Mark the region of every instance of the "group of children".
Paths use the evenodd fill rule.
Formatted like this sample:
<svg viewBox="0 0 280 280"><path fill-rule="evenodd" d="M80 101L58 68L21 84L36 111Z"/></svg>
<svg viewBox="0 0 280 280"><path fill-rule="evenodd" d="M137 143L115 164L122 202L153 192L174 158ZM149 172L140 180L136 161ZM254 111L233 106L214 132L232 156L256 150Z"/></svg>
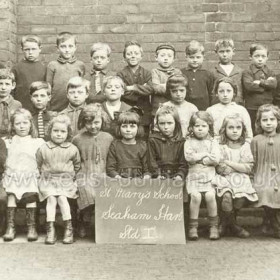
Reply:
<svg viewBox="0 0 280 280"><path fill-rule="evenodd" d="M160 44L156 50L157 68L150 71L139 65L144 54L141 45L135 41L126 42L122 56L128 65L116 74L108 71L111 49L106 43L94 43L90 51L92 70L86 75L84 63L74 57L77 46L76 37L67 31L57 35L58 59L49 63L46 68L39 60L41 39L35 35L24 36L21 41L24 58L11 69L0 69L0 169L2 176L2 185L0 189L0 217L3 225L6 216L6 231L3 237L6 242L15 239L15 212L19 203L26 205L27 237L29 241L37 240L36 221L37 204L46 201L47 236L44 243L53 245L56 241L55 219L57 204L60 209L65 226L63 244L73 244L73 230L72 221L76 215L75 201L79 208L79 236L85 236L94 210L95 195L94 178L101 176L116 178L148 178L186 180L186 189L189 199L189 221L188 236L190 240L198 240L198 219L201 202L205 200L209 218L209 238L216 241L229 230L238 237L246 238L250 233L236 223L236 212L245 205L251 204L265 209L264 226L273 230L274 237L280 238L280 196L278 175L280 167L280 111L278 107L277 80L274 74L266 65L269 50L261 44L253 44L250 49L251 65L245 72L232 62L235 48L232 39L218 40L214 48L220 60L213 72L203 69L204 48L198 41L191 41L186 48L187 67L180 70L173 67L175 48L171 43Z"/></svg>

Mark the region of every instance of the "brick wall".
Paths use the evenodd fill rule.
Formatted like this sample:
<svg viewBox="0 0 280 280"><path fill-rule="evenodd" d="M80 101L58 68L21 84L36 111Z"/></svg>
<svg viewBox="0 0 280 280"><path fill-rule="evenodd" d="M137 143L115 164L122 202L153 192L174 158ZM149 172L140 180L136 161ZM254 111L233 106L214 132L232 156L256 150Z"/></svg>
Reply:
<svg viewBox="0 0 280 280"><path fill-rule="evenodd" d="M46 63L57 57L55 43L56 33L63 31L70 31L77 34L79 43L77 56L89 65L89 50L92 43L99 41L109 42L113 50L111 67L116 70L123 67L122 51L125 40L136 39L142 43L145 52L143 61L143 65L149 68L155 67L154 50L159 43L169 41L174 44L178 52L176 65L180 67L185 65L184 48L191 39L197 39L206 46L206 64L208 68L217 60L213 50L215 39L226 37L232 37L236 44L236 50L235 61L245 68L248 63L248 50L251 43L257 41L267 44L270 49L270 66L277 71L278 65L278 51L280 47L280 0L274 0L66 0L18 0L17 13L17 27L18 41L23 34L32 33L40 35L43 39L43 59ZM13 6L14 0L0 0L0 3L10 3L9 12ZM18 45L18 55L17 60L21 58L20 50ZM1 49L5 44L1 41ZM3 36L1 32L1 39L6 40ZM0 60L3 59L2 50ZM14 44L9 41L9 46ZM12 36L8 34L10 41Z"/></svg>
<svg viewBox="0 0 280 280"><path fill-rule="evenodd" d="M17 53L16 44L16 37L17 27L16 14L17 0L0 0L0 60L6 64L8 60L9 61L14 62L16 61L16 51Z"/></svg>

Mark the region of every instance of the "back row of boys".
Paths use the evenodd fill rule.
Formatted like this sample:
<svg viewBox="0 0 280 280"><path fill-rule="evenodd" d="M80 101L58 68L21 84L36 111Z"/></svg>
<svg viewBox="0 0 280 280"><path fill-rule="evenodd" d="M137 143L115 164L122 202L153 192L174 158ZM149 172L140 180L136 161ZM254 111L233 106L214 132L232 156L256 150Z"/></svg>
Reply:
<svg viewBox="0 0 280 280"><path fill-rule="evenodd" d="M128 65L116 74L125 82L125 93L122 97L123 101L131 106L140 106L144 112L142 123L147 130L160 103L167 101L166 93L166 81L171 75L182 74L188 78L189 90L186 97L187 101L194 104L200 110L205 110L211 105L217 103L215 96L212 92L215 79L223 77L230 77L236 82L238 89L235 102L246 107L250 115L252 124L254 124L257 110L260 105L271 103L280 106L280 91L277 95L277 81L275 75L266 65L269 53L267 47L260 44L253 44L250 48L250 56L252 63L245 71L232 62L235 50L233 39L222 39L215 42L215 50L220 61L212 72L203 68L204 48L198 41L191 41L186 48L187 67L180 70L173 67L176 52L174 47L171 43L160 44L156 49L156 59L158 66L150 72L139 65L143 56L143 50L140 44L135 41L126 42L122 56ZM84 77L90 82L86 88L88 92L87 102L104 102L106 97L102 94L102 87L104 78L115 74L108 70L110 59L111 49L107 43L96 43L91 47L90 56L93 67L89 73L85 75L85 66L83 62L78 60L75 55L77 48L76 36L68 32L58 34L56 42L59 55L58 59L49 63L47 67L40 62L39 58L41 50L41 40L38 36L32 35L24 36L21 40L21 45L24 56L23 60L16 64L11 70L15 79L9 82L4 72L0 71L0 136L5 136L7 132L7 126L8 116L16 109L21 106L32 112L36 123L48 121L50 117L47 112L50 111L67 113L72 120L77 118L84 104L75 103L68 100L66 90L69 79L79 76ZM48 111L38 103L35 109L29 94L35 91L30 90L30 85L36 81L47 81L51 87L49 99L50 101ZM8 86L13 90L13 96L7 96L2 89ZM40 86L34 90L40 90Z"/></svg>

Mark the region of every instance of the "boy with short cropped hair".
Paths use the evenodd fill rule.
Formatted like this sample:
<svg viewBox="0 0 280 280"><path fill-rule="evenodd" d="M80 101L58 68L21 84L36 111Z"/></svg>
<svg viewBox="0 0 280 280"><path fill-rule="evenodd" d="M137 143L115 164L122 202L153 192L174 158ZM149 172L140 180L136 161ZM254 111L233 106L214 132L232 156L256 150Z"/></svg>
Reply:
<svg viewBox="0 0 280 280"><path fill-rule="evenodd" d="M37 81L46 81L46 67L39 59L41 51L41 38L35 35L26 35L21 38L21 48L23 52L24 58L11 69L15 76L16 87L13 94L15 99L21 102L22 106L29 111L33 112L33 106L30 100L29 93L29 89L32 82Z"/></svg>
<svg viewBox="0 0 280 280"><path fill-rule="evenodd" d="M90 55L91 59L92 67L91 71L84 77L91 82L90 90L89 95L87 102L90 103L96 102L101 103L106 100L102 92L102 88L103 82L106 77L114 75L114 72L108 70L108 66L110 62L111 49L109 45L105 43L99 42L93 44L90 51Z"/></svg>
<svg viewBox="0 0 280 280"><path fill-rule="evenodd" d="M59 112L66 108L68 104L68 101L66 93L66 87L68 82L70 78L78 76L83 77L85 73L85 66L83 62L78 60L75 56L75 53L77 49L77 43L76 36L69 32L60 32L57 37L56 43L59 54L58 60L49 62L47 69L47 82L50 83L52 90L52 97L50 103L50 110Z"/></svg>
<svg viewBox="0 0 280 280"><path fill-rule="evenodd" d="M31 84L30 89L30 95L31 101L34 107L34 109L33 114L32 114L35 126L37 129L39 138L43 138L45 140L49 140L47 136L47 131L49 123L53 117L54 117L58 114L57 113L52 111L47 110L48 105L51 98L51 88L49 84L47 82L43 81L36 81Z"/></svg>
<svg viewBox="0 0 280 280"><path fill-rule="evenodd" d="M168 102L168 98L166 94L166 82L170 76L175 75L181 74L181 71L179 69L172 67L175 59L176 53L174 46L169 42L167 43L163 43L157 46L155 53L156 53L155 57L158 64L158 68L152 69L152 83L154 91L152 97L152 116L154 117L156 113L160 103Z"/></svg>
<svg viewBox="0 0 280 280"><path fill-rule="evenodd" d="M66 114L70 119L71 120L73 136L77 135L80 131L78 129L78 122L79 116L82 110L86 104L86 99L87 99L89 95L89 91L90 83L89 81L81 77L77 76L70 79L67 84L67 96L69 103L66 109L65 109L58 114Z"/></svg>
<svg viewBox="0 0 280 280"><path fill-rule="evenodd" d="M265 104L269 104L273 102L273 93L277 86L277 81L274 72L268 68L266 64L268 59L269 52L267 47L261 44L252 44L250 47L250 54L251 64L248 69L244 71L242 76L243 90L245 102L245 106L248 111L251 118L252 128L255 133L255 125L256 115L257 111L260 106Z"/></svg>
<svg viewBox="0 0 280 280"><path fill-rule="evenodd" d="M0 69L0 137L3 137L8 136L9 132L10 121L10 117L17 109L22 108L22 104L18 101L14 99L11 95L12 90L14 89L16 85L15 81L15 77L13 73L8 69Z"/></svg>
<svg viewBox="0 0 280 280"><path fill-rule="evenodd" d="M209 71L203 68L204 54L204 46L197 41L193 40L187 45L186 50L187 67L181 69L184 76L186 76L189 82L189 93L186 97L187 101L194 104L200 110L205 110L209 107L212 102L213 98L212 92L215 78L213 74Z"/></svg>
<svg viewBox="0 0 280 280"><path fill-rule="evenodd" d="M233 57L235 54L235 50L234 43L232 39L220 39L216 41L215 46L215 51L219 59L219 61L215 68L213 72L216 80L224 77L228 77L232 79L235 83L237 86L238 91L235 97L235 102L240 105L244 105L243 93L242 82L242 73L243 71L239 66L232 62ZM217 98L214 100L218 102Z"/></svg>
<svg viewBox="0 0 280 280"><path fill-rule="evenodd" d="M136 41L127 41L124 46L123 56L127 64L127 66L119 72L117 74L124 82L126 86L126 89L122 99L124 102L131 106L138 106L145 112L141 119L141 124L144 128L145 132L145 136L147 136L149 131L149 127L151 122L151 109L150 96L153 92L152 83L152 79L151 72L140 65L140 63L143 57L143 50L141 45Z"/></svg>
<svg viewBox="0 0 280 280"><path fill-rule="evenodd" d="M103 88L103 93L106 100L102 104L102 108L105 113L103 128L103 130L109 133L115 137L115 131L117 124L117 117L120 112L127 111L132 107L121 100L121 98L124 94L125 89L125 85L123 81L120 77L116 76L110 76L104 79Z"/></svg>

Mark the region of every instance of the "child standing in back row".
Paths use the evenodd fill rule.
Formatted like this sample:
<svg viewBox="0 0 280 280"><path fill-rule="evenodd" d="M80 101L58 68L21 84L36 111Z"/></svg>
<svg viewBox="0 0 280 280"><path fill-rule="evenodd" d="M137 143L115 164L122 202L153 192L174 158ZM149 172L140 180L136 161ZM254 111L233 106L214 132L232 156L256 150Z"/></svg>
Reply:
<svg viewBox="0 0 280 280"><path fill-rule="evenodd" d="M169 43L164 43L159 45L156 49L156 60L158 64L158 67L152 70L152 83L154 91L151 99L152 103L152 116L154 117L156 113L160 103L168 102L168 98L166 95L166 83L169 77L177 74L181 74L181 71L178 69L173 67L174 62L176 53L173 45Z"/></svg>
<svg viewBox="0 0 280 280"><path fill-rule="evenodd" d="M182 69L181 70L183 75L186 76L189 82L189 89L190 89L189 93L186 97L187 101L194 104L199 110L205 110L212 104L213 98L212 93L214 82L214 75L202 66L204 58L204 48L198 41L192 40L186 48L187 67Z"/></svg>
<svg viewBox="0 0 280 280"><path fill-rule="evenodd" d="M127 64L127 66L116 74L125 82L126 88L121 100L131 106L138 106L145 112L141 119L141 124L143 127L146 138L148 136L149 128L151 121L151 109L150 96L153 91L151 84L151 72L140 65L143 55L143 51L142 47L138 42L134 41L130 41L125 43L124 51L123 52L123 56Z"/></svg>
<svg viewBox="0 0 280 280"><path fill-rule="evenodd" d="M14 91L14 99L20 101L23 107L28 110L32 113L34 112L34 108L31 101L29 97L29 89L32 82L39 81L46 81L46 66L42 64L39 58L41 51L41 38L35 35L28 35L22 37L21 42L21 48L23 52L24 57L21 61L16 64L12 70L15 76L16 87Z"/></svg>
<svg viewBox="0 0 280 280"><path fill-rule="evenodd" d="M59 112L67 107L68 103L66 92L66 87L68 82L70 78L77 76L84 76L85 72L85 66L83 62L78 60L75 56L75 53L77 49L77 43L76 36L69 32L63 32L58 34L56 42L59 55L58 60L49 62L47 69L47 75L46 80L51 86L52 97L50 103L50 110Z"/></svg>
<svg viewBox="0 0 280 280"><path fill-rule="evenodd" d="M235 83L237 86L237 91L235 99L235 102L240 105L244 105L243 93L242 82L242 73L243 71L239 66L232 62L233 57L235 54L235 50L234 43L232 39L220 39L216 41L215 46L215 51L219 59L219 63L215 66L214 73L215 79L219 79L221 78L228 77L232 79Z"/></svg>
<svg viewBox="0 0 280 280"><path fill-rule="evenodd" d="M273 92L277 86L277 83L274 72L268 68L266 64L268 59L269 52L267 47L263 45L259 44L252 44L250 48L250 57L252 62L248 70L243 71L242 80L244 91L245 106L249 113L251 120L253 131L254 133L255 129L256 116L258 108L262 105L267 104L271 104L273 100Z"/></svg>

